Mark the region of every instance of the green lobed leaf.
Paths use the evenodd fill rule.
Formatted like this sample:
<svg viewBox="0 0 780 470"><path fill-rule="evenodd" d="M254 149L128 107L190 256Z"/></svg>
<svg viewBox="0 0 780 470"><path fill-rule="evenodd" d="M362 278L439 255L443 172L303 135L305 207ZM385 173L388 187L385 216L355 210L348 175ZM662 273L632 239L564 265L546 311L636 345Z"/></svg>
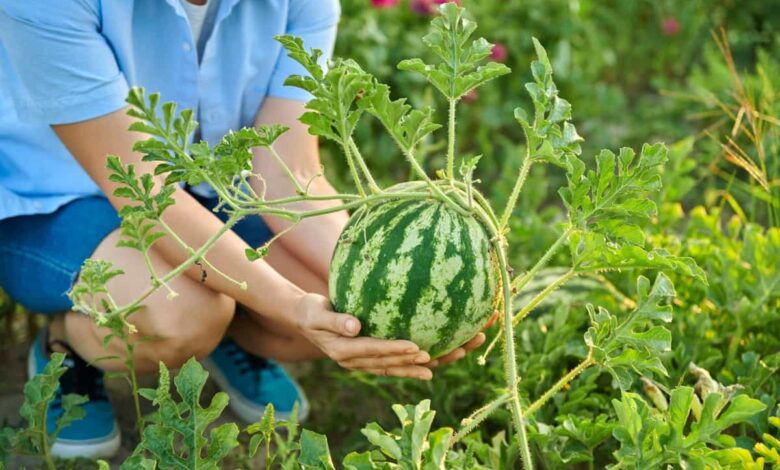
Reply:
<svg viewBox="0 0 780 470"><path fill-rule="evenodd" d="M412 153L417 145L427 136L442 126L433 122L433 110L429 107L414 111L411 106L407 104L405 98L391 100L389 86L375 82L359 103L359 106L378 119L404 151Z"/></svg>
<svg viewBox="0 0 780 470"><path fill-rule="evenodd" d="M430 31L422 40L431 49L440 61L434 65L427 64L420 59L407 59L398 64L399 69L420 74L449 100L458 100L470 91L502 75L509 73L510 69L503 64L495 62L482 63L490 54L493 45L483 38L468 42L476 27L476 23L465 17L465 10L453 3L449 2L440 6L441 15L432 20Z"/></svg>
<svg viewBox="0 0 780 470"><path fill-rule="evenodd" d="M133 455L154 457L162 468L189 468L220 469L220 463L229 452L238 445L238 429L235 424L227 423L215 428L206 436L205 431L208 426L217 420L227 406L228 400L227 394L220 392L214 395L210 404L205 408L200 405L200 397L209 373L192 357L180 370L173 382L181 401L175 401L170 392L170 375L166 366L160 362L160 374L158 387L153 393L149 390L142 391L145 398L153 398L152 402L158 409L151 423L145 427L142 439Z"/></svg>
<svg viewBox="0 0 780 470"><path fill-rule="evenodd" d="M666 370L659 358L662 354L671 350L671 333L662 324L672 321L670 301L675 295L674 289L668 277L659 273L652 286L647 278L640 276L637 282L638 299L636 309L623 316L617 316L600 307L597 309L588 304L588 309L591 325L585 335L586 344L592 349L593 358L596 363L612 374L621 389L627 390L634 381L634 374L645 375L666 375Z"/></svg>
<svg viewBox="0 0 780 470"><path fill-rule="evenodd" d="M336 470L331 458L326 436L307 430L303 430L300 440L301 450L299 461L303 468L307 468L323 470Z"/></svg>

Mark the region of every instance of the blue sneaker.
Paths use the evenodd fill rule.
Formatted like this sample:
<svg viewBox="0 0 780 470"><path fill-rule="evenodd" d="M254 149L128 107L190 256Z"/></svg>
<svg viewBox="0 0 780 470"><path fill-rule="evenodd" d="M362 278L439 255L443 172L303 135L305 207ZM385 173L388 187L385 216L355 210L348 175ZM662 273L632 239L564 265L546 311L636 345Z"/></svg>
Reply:
<svg viewBox="0 0 780 470"><path fill-rule="evenodd" d="M69 369L60 377L60 385L49 407L47 414L47 425L50 433L55 429L56 421L62 413L62 396L71 393L87 396L90 400L82 405L86 413L83 419L75 421L62 429L52 448L52 455L61 458L109 458L116 454L120 445L120 433L111 404L108 400L103 381L103 371L89 365L64 342L55 342L68 351L62 365ZM50 360L50 344L45 330L35 338L31 346L28 358L28 375L31 377L42 372Z"/></svg>
<svg viewBox="0 0 780 470"><path fill-rule="evenodd" d="M201 362L222 390L228 394L230 400L229 405L235 414L248 423L257 422L263 415L267 404L273 404L276 418L285 420L290 418L295 402L299 404L298 420L303 421L307 417L309 409L308 403L302 390L292 377L278 364L274 361L252 355L244 350L231 339L225 338L211 354Z"/></svg>

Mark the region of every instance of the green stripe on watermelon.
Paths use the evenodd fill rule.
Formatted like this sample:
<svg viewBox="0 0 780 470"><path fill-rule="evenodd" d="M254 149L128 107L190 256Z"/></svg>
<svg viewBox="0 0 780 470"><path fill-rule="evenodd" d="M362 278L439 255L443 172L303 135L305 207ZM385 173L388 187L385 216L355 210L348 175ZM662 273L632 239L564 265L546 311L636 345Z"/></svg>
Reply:
<svg viewBox="0 0 780 470"><path fill-rule="evenodd" d="M330 297L336 311L352 313L361 320L363 327L361 334L380 338L412 340L434 357L447 353L475 335L492 313L497 289L497 275L487 232L474 218L462 216L437 200L400 200L362 208L353 215L334 253L330 271Z"/></svg>

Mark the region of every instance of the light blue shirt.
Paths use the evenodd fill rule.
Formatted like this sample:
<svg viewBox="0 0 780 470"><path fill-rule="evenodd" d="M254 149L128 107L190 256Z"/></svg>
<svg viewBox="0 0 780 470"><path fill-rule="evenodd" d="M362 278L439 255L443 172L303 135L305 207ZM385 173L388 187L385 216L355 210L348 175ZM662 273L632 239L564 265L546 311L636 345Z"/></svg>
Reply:
<svg viewBox="0 0 780 470"><path fill-rule="evenodd" d="M266 96L306 101L309 96L301 90L283 85L286 76L306 72L288 56L273 37L279 34L291 34L302 37L308 47L322 49L328 57L332 52L339 12L338 0L220 0L214 25L198 65L197 49L185 14L179 0L0 0L0 219L20 215L52 212L73 199L102 193L52 131L50 124L77 123L121 109L130 86L144 86L148 92L160 92L163 101L175 101L180 108L197 108L202 138L214 143L229 130L252 125L258 109Z"/></svg>

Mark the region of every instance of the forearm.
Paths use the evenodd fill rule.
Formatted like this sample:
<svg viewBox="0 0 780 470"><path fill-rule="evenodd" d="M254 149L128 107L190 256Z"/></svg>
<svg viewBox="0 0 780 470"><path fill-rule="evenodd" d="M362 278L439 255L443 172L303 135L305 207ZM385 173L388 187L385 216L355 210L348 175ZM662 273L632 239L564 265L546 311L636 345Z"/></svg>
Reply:
<svg viewBox="0 0 780 470"><path fill-rule="evenodd" d="M271 320L293 327L295 323L295 306L304 292L277 272L264 261L249 262L243 253L248 246L233 231L226 231L208 251L203 262L188 269L185 274L194 279L203 281L208 287L227 295L261 315ZM195 251L225 225L216 216L202 206L192 197L181 189L175 193L176 204L167 209L162 218L166 225L187 245ZM190 255L173 236L166 236L155 243L155 249L172 264L177 265L187 260ZM243 289L235 281L246 283L247 288ZM225 275L218 274L209 264Z"/></svg>
<svg viewBox="0 0 780 470"><path fill-rule="evenodd" d="M252 182L259 194L263 192L268 200L296 196L297 186L304 188L311 195L332 195L337 193L321 172L321 166L317 141L297 119L305 111L303 103L276 98L268 98L258 113L255 124L262 125L277 123L286 126L290 129L278 139L274 145L275 155L264 149L254 149L254 170L263 176L263 181L256 180ZM341 232L349 219L345 210L304 220L294 229L279 239L286 249L323 280L327 280L330 259ZM289 209L300 211L316 210L339 205L341 200L325 201L308 201L290 205ZM267 216L266 221L276 234L288 228L291 222ZM290 180L290 173L298 181L297 185ZM285 168L277 161L277 157L283 160Z"/></svg>
<svg viewBox="0 0 780 470"><path fill-rule="evenodd" d="M292 283L280 275L263 261L251 263L245 258L244 252L246 245L233 231L226 231L205 256L218 269L233 278L247 283L248 289L243 290L236 284L212 272L205 262L200 265L207 270L206 284L215 290L225 294L248 306L253 310L276 321L289 324L291 320L290 316L297 313L294 307L303 292ZM106 166L106 154L120 155L123 164L135 165L137 173L153 173L154 163L142 161L141 156L132 150L134 142L147 136L126 130L133 121L124 109L92 120L66 125L52 126L56 133L85 170L100 187L117 210L129 203L128 199L113 194L118 184L111 180L109 171ZM224 224L213 214L182 189L176 189L174 196L176 203L166 209L161 220L189 247L196 250L223 228ZM192 255L170 235L157 241L152 247L172 265L178 266ZM187 271L187 275L197 279L201 279L201 271L197 265ZM155 183L158 189L162 186L162 177L155 177ZM160 278L168 273L155 273Z"/></svg>
<svg viewBox="0 0 780 470"><path fill-rule="evenodd" d="M349 219L346 210L304 219L280 238L279 242L303 264L323 281L327 281L330 260L341 232ZM287 205L287 209L303 212L322 209L339 205L342 201L336 200L327 201L308 201ZM336 194L335 189L322 177L317 177L308 188L311 195L331 195ZM294 188L290 185L282 183L269 186L267 196L270 200L294 195ZM266 216L265 220L274 233L279 233L290 228L293 222L276 217Z"/></svg>

